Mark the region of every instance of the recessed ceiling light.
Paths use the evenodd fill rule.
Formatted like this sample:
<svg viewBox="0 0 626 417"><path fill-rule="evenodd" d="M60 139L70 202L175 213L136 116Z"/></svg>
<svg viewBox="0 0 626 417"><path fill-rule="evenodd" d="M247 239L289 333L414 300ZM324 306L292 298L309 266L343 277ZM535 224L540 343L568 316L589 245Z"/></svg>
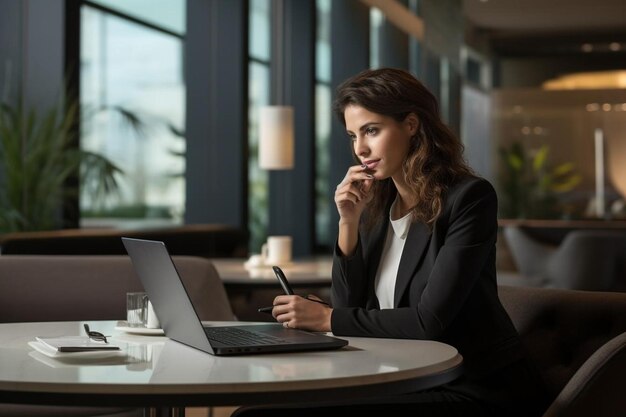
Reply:
<svg viewBox="0 0 626 417"><path fill-rule="evenodd" d="M581 50L584 52L592 52L593 50L593 45L589 43L585 43L581 45Z"/></svg>
<svg viewBox="0 0 626 417"><path fill-rule="evenodd" d="M590 103L586 105L586 110L590 112L599 110L599 106L600 107L598 103Z"/></svg>
<svg viewBox="0 0 626 417"><path fill-rule="evenodd" d="M612 42L611 44L610 42L609 49L612 51L619 51L621 48L621 44L617 42Z"/></svg>
<svg viewBox="0 0 626 417"><path fill-rule="evenodd" d="M542 85L542 89L551 90L576 89L626 89L626 70L617 70L615 71L604 71L577 73L563 75L557 78L545 81Z"/></svg>

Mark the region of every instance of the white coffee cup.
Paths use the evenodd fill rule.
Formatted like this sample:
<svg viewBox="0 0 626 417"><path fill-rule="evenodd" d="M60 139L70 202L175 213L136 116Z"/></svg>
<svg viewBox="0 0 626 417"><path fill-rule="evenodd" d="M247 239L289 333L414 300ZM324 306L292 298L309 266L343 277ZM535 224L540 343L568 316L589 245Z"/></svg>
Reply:
<svg viewBox="0 0 626 417"><path fill-rule="evenodd" d="M148 305L146 323L146 327L149 328L155 329L160 328L160 323L157 317L152 304L149 300Z"/></svg>
<svg viewBox="0 0 626 417"><path fill-rule="evenodd" d="M292 236L269 236L266 245L265 263L269 265L279 265L291 262L292 256Z"/></svg>

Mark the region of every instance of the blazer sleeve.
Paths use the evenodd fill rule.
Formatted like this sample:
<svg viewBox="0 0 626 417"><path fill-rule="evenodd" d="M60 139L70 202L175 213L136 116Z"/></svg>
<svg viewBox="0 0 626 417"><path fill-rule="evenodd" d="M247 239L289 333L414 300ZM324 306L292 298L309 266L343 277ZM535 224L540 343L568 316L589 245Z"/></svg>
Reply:
<svg viewBox="0 0 626 417"><path fill-rule="evenodd" d="M427 274L426 284L420 292L410 289L408 304L395 309L365 309L364 298L376 296L370 293L366 297L362 293L370 288L365 280L362 254L358 251L352 259L336 260L333 272L333 286L339 284L340 290L335 292L334 307L331 319L332 332L338 335L425 339L436 340L441 338L473 292L476 283L488 273L486 265L494 248L497 234L497 199L494 188L486 180L472 180L459 186L449 194L442 213L433 230L433 234L442 234L431 240L426 257L435 256L432 266L419 265L412 279L419 275Z"/></svg>
<svg viewBox="0 0 626 417"><path fill-rule="evenodd" d="M367 302L368 294L367 290L368 286L367 275L363 255L363 249L359 238L354 254L350 256L343 256L340 251L336 242L335 246L333 259L332 276L331 299L333 306L342 307L358 307L365 306Z"/></svg>

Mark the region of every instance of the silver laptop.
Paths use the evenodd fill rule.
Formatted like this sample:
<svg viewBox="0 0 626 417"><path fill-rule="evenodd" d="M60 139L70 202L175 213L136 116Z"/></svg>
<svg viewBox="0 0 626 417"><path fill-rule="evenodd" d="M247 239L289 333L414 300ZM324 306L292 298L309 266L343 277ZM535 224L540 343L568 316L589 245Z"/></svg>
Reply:
<svg viewBox="0 0 626 417"><path fill-rule="evenodd" d="M131 259L133 265L152 303L166 336L177 341L214 355L234 355L279 352L288 352L333 349L337 349L349 344L346 340L307 331L285 328L281 324L275 323L223 326L204 326L201 322L172 260L163 242L122 237L122 241Z"/></svg>

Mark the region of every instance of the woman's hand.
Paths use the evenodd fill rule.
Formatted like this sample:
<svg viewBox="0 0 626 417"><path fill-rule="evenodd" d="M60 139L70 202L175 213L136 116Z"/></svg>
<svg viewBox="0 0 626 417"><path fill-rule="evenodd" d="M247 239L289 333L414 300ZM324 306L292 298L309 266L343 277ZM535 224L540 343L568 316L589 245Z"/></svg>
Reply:
<svg viewBox="0 0 626 417"><path fill-rule="evenodd" d="M310 298L319 300L315 301L295 295L281 295L274 298L272 314L275 319L286 327L295 328L311 331L329 332L331 329L330 320L332 312L332 308L324 303L317 297L310 296Z"/></svg>
<svg viewBox="0 0 626 417"><path fill-rule="evenodd" d="M339 223L338 246L344 256L350 256L355 250L358 240L358 230L360 218L366 206L373 197L370 191L374 180L372 175L367 172L367 166L363 165L359 165L350 167L342 182L337 186L335 194L335 201L340 217Z"/></svg>
<svg viewBox="0 0 626 417"><path fill-rule="evenodd" d="M373 180L373 176L366 172L367 167L362 165L356 165L350 167L341 183L337 186L335 194L335 201L340 218L340 223L358 224L362 213L367 204L373 198L369 193Z"/></svg>

